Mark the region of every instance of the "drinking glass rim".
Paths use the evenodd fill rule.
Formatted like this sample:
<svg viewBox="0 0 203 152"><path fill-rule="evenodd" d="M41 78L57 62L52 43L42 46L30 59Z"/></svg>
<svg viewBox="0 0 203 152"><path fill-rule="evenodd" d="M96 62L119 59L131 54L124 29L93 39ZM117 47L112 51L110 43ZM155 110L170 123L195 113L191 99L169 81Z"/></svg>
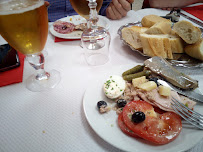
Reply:
<svg viewBox="0 0 203 152"><path fill-rule="evenodd" d="M1 10L0 8L0 15L5 15L14 14L18 14L33 10L43 5L44 5L44 0L37 0L35 4L27 7L26 8L22 8L15 10L8 10L3 9ZM6 1L8 0L6 0L1 2L0 3L0 7L2 3L9 2L13 0Z"/></svg>

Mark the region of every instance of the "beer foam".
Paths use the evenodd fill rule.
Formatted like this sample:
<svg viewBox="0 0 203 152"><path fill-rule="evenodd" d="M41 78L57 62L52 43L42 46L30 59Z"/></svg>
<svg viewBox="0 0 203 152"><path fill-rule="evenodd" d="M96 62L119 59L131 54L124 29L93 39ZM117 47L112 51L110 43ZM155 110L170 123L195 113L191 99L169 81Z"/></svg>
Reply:
<svg viewBox="0 0 203 152"><path fill-rule="evenodd" d="M17 14L22 13L33 10L37 8L38 8L44 4L44 1L42 0L5 0L7 1L0 2L0 15L4 15Z"/></svg>

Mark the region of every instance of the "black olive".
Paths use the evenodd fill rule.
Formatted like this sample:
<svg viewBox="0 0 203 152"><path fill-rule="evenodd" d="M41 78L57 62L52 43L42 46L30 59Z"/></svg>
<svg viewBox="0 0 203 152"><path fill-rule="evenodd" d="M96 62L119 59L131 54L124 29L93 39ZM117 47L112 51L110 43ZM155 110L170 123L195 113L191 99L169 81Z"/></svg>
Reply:
<svg viewBox="0 0 203 152"><path fill-rule="evenodd" d="M159 79L155 77L151 77L150 76L149 81L154 81L157 85L158 87L159 85L158 80Z"/></svg>
<svg viewBox="0 0 203 152"><path fill-rule="evenodd" d="M132 121L136 123L139 123L145 120L145 114L143 112L139 111L137 112L135 112L132 116Z"/></svg>
<svg viewBox="0 0 203 152"><path fill-rule="evenodd" d="M119 99L117 102L117 106L120 108L124 107L127 103L126 100L122 99Z"/></svg>
<svg viewBox="0 0 203 152"><path fill-rule="evenodd" d="M105 108L107 105L108 104L104 101L99 101L97 104L97 106L100 110L101 107Z"/></svg>

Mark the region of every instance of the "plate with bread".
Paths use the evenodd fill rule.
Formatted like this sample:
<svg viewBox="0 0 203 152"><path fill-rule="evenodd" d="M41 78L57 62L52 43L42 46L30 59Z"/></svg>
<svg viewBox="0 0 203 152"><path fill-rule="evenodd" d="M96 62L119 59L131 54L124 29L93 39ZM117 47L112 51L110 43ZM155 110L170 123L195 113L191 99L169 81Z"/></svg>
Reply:
<svg viewBox="0 0 203 152"><path fill-rule="evenodd" d="M177 66L195 67L203 67L203 35L202 33L203 29L197 27L190 22L183 20L173 23L169 20L156 15L147 15L142 18L141 22L127 23L129 24L124 25L119 28L118 33L120 37L124 44L129 46L132 50L137 52L144 56L150 57L157 56L162 57L166 59L173 64Z"/></svg>

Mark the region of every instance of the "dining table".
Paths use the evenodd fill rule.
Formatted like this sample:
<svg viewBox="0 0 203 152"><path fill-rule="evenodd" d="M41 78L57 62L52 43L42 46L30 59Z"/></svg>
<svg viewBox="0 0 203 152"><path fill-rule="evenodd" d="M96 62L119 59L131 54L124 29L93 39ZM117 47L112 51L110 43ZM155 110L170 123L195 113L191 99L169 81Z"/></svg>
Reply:
<svg viewBox="0 0 203 152"><path fill-rule="evenodd" d="M96 133L88 122L84 110L83 103L83 99L87 89L99 78L111 73L112 68L127 65L143 64L143 62L149 58L134 51L122 42L118 33L118 29L122 26L129 23L140 21L145 15L153 14L163 16L169 13L169 11L165 10L150 8L135 11L129 11L126 16L119 20L110 20L110 25L109 30L111 37L109 60L106 64L98 66L92 66L87 64L84 55L84 51L80 44L80 40L55 42L55 36L49 32L45 49L48 53L45 58L45 69L48 71L52 69L55 69L60 72L61 80L59 84L55 88L40 92L32 92L26 89L25 82L28 77L35 72L26 59L24 61L23 78L22 82L0 87L0 152L84 152L123 152L120 148L108 142ZM203 73L192 73L188 72L192 78L198 79L199 85L199 91L203 92ZM186 151L188 152L200 152L203 148L203 138L191 148ZM0 44L7 43L4 39L0 37ZM181 16L179 20L189 20ZM189 14L187 14L194 18L199 19ZM196 26L200 26L194 23L192 23ZM50 27L53 23L49 23ZM92 96L94 96L94 92L92 92ZM95 107L97 102L95 101Z"/></svg>

